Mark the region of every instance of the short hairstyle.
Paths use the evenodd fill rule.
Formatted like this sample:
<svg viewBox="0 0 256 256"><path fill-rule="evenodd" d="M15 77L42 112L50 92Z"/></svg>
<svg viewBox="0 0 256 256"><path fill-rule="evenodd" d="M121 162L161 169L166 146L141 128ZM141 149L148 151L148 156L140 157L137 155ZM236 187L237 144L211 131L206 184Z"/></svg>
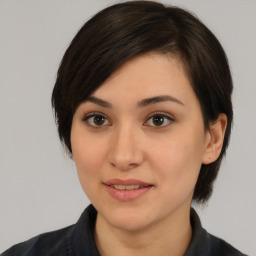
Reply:
<svg viewBox="0 0 256 256"><path fill-rule="evenodd" d="M210 30L195 16L183 9L173 6L168 6L152 1L130 1L110 6L99 12L83 25L74 38L64 55L58 70L56 82L52 94L52 105L54 109L56 122L60 139L68 152L72 155L70 136L73 116L79 104L86 100L109 76L123 64L134 57L152 51L164 54L170 53L179 56L184 66L194 92L200 103L205 129L209 129L209 124L218 118L219 113L225 113L228 121L221 153L216 161L207 165L202 164L196 186L194 191L193 200L198 203L203 203L207 201L212 193L213 183L218 173L221 161L226 151L230 135L233 116L231 97L233 86L228 61L222 46Z"/></svg>

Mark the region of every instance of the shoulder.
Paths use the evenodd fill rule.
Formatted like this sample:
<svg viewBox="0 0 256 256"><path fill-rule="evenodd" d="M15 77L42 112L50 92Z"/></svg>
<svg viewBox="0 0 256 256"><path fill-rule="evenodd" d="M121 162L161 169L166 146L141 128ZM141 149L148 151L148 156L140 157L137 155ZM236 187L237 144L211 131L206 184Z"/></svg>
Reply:
<svg viewBox="0 0 256 256"><path fill-rule="evenodd" d="M206 233L208 236L209 245L211 250L211 255L226 256L246 256L246 255L242 253L235 248L231 245L222 239L221 239L206 232Z"/></svg>
<svg viewBox="0 0 256 256"><path fill-rule="evenodd" d="M97 212L93 206L89 205L84 211L80 217L76 224L67 227L62 229L50 232L39 235L19 244L15 245L6 251L1 254L1 256L55 256L60 255L64 256L67 255L72 256L76 255L91 256L99 256L93 237L95 221L96 221Z"/></svg>
<svg viewBox="0 0 256 256"><path fill-rule="evenodd" d="M66 255L60 253L66 251L66 242L70 232L71 232L74 226L74 225L63 228L62 228L62 229L54 231L41 234L30 239L26 241L15 245L10 248L6 251L1 254L1 256L20 256L35 255L39 256L44 255L57 255L56 252L58 252L58 255Z"/></svg>
<svg viewBox="0 0 256 256"><path fill-rule="evenodd" d="M225 241L207 232L201 225L201 223L199 217L194 209L191 209L191 223L193 232L192 237L192 239L189 247L185 255L186 256L206 256L204 255L211 256L246 256L246 255L240 252L228 243Z"/></svg>

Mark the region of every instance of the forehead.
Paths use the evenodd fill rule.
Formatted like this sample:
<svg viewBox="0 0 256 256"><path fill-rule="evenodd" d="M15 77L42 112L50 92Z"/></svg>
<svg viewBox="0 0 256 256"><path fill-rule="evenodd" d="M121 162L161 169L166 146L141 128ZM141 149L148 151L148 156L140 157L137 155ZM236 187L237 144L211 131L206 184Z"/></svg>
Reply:
<svg viewBox="0 0 256 256"><path fill-rule="evenodd" d="M195 97L194 91L191 86L187 75L183 66L183 63L179 57L171 55L152 52L135 57L126 62L111 75L91 96L116 102L123 103L129 101L139 101L145 98L149 98L162 95L168 95L181 101L182 102L188 98Z"/></svg>

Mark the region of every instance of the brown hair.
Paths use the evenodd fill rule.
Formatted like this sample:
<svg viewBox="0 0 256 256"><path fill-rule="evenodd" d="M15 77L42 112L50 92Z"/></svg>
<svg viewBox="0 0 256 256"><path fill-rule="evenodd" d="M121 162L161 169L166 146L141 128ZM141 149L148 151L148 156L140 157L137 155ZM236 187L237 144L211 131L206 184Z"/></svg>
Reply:
<svg viewBox="0 0 256 256"><path fill-rule="evenodd" d="M193 196L194 201L201 202L207 201L212 192L213 182L217 175L221 161L225 153L229 140L233 115L231 97L233 86L227 58L223 49L219 42L210 30L197 18L186 10L172 6L168 6L152 1L130 1L113 5L101 11L84 24L72 41L64 55L59 68L52 96L52 104L55 111L55 116L60 139L72 155L70 139L71 126L74 113L79 105L89 96L119 67L128 60L141 54L151 51L156 51L162 53L170 53L179 55L184 64L193 89L200 103L206 130L209 128L209 123L217 119L219 113L226 113L228 120L222 151L218 159L209 165L202 165Z"/></svg>

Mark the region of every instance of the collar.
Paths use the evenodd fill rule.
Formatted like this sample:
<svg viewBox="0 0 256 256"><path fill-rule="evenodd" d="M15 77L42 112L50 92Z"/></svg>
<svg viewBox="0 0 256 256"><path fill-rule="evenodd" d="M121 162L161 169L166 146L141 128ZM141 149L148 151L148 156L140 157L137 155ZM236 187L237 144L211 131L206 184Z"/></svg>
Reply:
<svg viewBox="0 0 256 256"><path fill-rule="evenodd" d="M224 241L218 238L211 235L204 229L203 229L198 215L195 210L191 208L190 218L192 227L192 238L189 246L184 256L220 256L218 255L227 256L241 256L245 254L242 254L230 245ZM67 248L69 256L100 256L94 241L94 229L96 221L97 212L93 205L89 205L82 214L77 223L73 226L72 230L69 234L67 242Z"/></svg>

